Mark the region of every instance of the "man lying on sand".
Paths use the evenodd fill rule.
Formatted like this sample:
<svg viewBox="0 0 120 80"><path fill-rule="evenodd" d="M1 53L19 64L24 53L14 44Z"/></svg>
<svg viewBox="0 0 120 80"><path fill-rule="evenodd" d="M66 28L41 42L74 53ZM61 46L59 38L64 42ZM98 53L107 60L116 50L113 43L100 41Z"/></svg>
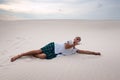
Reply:
<svg viewBox="0 0 120 80"><path fill-rule="evenodd" d="M81 50L74 47L80 44L78 43L82 40L81 39L80 37L75 37L73 41L68 41L64 43L60 44L53 42L50 43L40 49L36 50L34 50L24 53L17 55L11 58L11 62L15 61L17 59L22 57L23 56L31 56L31 55L37 58L44 59L51 59L57 57L59 55L69 55L77 53L87 54L100 55L101 55L100 52L96 52L84 50Z"/></svg>

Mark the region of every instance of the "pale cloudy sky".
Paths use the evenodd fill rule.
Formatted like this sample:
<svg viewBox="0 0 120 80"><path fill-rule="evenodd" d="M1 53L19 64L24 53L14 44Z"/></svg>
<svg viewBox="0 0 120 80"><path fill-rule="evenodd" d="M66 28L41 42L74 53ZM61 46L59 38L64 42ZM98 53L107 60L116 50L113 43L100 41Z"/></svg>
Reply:
<svg viewBox="0 0 120 80"><path fill-rule="evenodd" d="M120 0L0 0L0 18L3 19L36 19L91 19L91 20L95 19L99 20L100 19L115 19L120 20Z"/></svg>

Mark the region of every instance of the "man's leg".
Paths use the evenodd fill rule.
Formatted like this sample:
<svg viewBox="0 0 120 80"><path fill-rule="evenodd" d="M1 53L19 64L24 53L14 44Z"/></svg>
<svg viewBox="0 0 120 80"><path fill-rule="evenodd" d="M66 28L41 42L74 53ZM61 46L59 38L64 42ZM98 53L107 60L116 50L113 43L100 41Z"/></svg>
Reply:
<svg viewBox="0 0 120 80"><path fill-rule="evenodd" d="M15 61L17 59L22 57L23 56L27 56L31 55L40 54L42 53L42 50L33 50L31 51L17 55L11 58L11 62Z"/></svg>
<svg viewBox="0 0 120 80"><path fill-rule="evenodd" d="M84 54L88 54L97 55L101 55L100 52L96 52L85 50L77 50L77 53Z"/></svg>
<svg viewBox="0 0 120 80"><path fill-rule="evenodd" d="M46 54L42 53L40 54L34 54L33 56L37 58L44 59L46 59Z"/></svg>

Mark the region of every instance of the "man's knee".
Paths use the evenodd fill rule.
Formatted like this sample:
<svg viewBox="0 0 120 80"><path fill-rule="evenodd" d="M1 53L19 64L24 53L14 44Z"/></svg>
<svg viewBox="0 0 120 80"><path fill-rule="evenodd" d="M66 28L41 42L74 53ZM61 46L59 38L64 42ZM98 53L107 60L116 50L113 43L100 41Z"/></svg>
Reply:
<svg viewBox="0 0 120 80"><path fill-rule="evenodd" d="M42 53L42 54L33 55L36 57L42 59L46 59L46 54Z"/></svg>
<svg viewBox="0 0 120 80"><path fill-rule="evenodd" d="M40 58L42 59L46 59L46 54L42 53L41 55L40 53Z"/></svg>

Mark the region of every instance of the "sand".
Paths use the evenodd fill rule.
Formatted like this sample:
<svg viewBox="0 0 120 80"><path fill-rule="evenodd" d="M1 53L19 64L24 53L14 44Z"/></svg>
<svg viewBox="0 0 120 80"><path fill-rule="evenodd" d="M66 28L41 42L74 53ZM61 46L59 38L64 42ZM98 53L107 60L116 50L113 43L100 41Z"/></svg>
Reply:
<svg viewBox="0 0 120 80"><path fill-rule="evenodd" d="M91 20L93 21L85 20L15 20L11 21L0 21L0 80L119 80L120 78L120 35L119 37L120 31L120 21L110 20ZM31 57L23 57L19 59L14 62L10 62L10 58L18 54L31 50L38 49L52 41L56 42L61 43L65 41L73 39L76 36L81 36L82 40L81 45L77 46L77 48L87 50L97 51L101 52L101 56L88 55L82 54L76 54L68 56L62 56L55 58L51 60L42 60L37 58Z"/></svg>

